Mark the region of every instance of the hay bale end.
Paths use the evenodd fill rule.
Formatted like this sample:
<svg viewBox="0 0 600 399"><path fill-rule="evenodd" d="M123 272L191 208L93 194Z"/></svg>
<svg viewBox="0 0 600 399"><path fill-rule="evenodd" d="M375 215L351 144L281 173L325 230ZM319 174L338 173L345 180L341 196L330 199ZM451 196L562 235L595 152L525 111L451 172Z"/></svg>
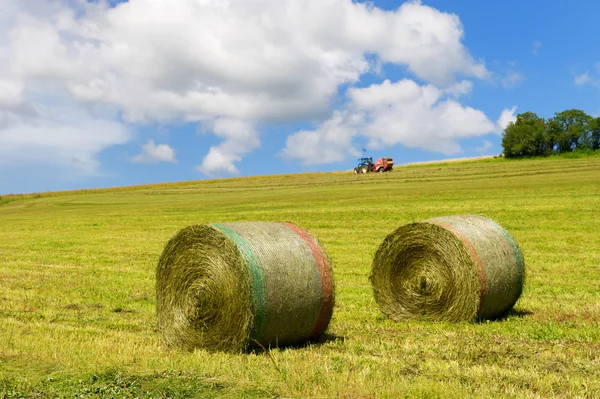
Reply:
<svg viewBox="0 0 600 399"><path fill-rule="evenodd" d="M370 278L376 300L381 310L393 320L439 320L454 321L478 319L492 319L502 316L512 308L522 293L525 271L525 267L522 253L516 242L505 229L491 219L476 215L460 215L435 218L402 226L385 238L375 255Z"/></svg>

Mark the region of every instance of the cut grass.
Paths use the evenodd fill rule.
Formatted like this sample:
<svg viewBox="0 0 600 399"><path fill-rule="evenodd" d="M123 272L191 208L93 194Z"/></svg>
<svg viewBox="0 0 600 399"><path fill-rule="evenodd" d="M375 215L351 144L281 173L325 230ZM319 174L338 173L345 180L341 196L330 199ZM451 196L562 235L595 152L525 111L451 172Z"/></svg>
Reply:
<svg viewBox="0 0 600 399"><path fill-rule="evenodd" d="M66 377L48 377L35 385L26 387L21 386L17 380L5 380L2 387L2 399L30 397L41 398L90 398L121 399L142 397L147 398L202 398L210 399L215 398L227 398L233 395L248 398L265 398L274 397L267 392L254 389L239 391L233 386L220 383L209 378L199 378L190 373L163 372L140 376L136 375L124 374L117 370L110 370L105 372L89 374L80 379L74 379Z"/></svg>
<svg viewBox="0 0 600 399"><path fill-rule="evenodd" d="M506 161L497 159L459 163L402 167L389 174L324 173L263 177L47 194L14 198L0 207L0 397L109 397L108 391L116 397L387 397L410 396L439 397L600 397L600 225L600 157ZM247 220L290 221L307 229L320 240L332 260L338 289L330 340L305 346L241 355L167 350L155 330L154 282L156 263L168 239L185 225ZM508 318L485 323L394 323L383 317L374 302L368 278L373 254L385 236L400 225L437 216L465 213L482 214L495 220L508 229L524 251L528 277L522 298Z"/></svg>

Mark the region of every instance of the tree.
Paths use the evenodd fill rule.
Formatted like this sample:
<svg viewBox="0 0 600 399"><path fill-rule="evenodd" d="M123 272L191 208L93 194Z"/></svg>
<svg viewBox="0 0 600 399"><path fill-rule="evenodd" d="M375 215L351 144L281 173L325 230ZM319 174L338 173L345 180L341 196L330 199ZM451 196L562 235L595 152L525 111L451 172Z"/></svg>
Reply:
<svg viewBox="0 0 600 399"><path fill-rule="evenodd" d="M559 152L569 152L577 149L586 148L590 140L588 139L589 125L593 118L581 110L575 109L571 109L556 114L548 123L551 127L552 133L555 136Z"/></svg>
<svg viewBox="0 0 600 399"><path fill-rule="evenodd" d="M510 122L503 132L502 145L504 149L504 155L509 158L514 157L541 155L546 155L551 149L548 144L546 138L546 121L532 112L526 112L521 114L517 115L515 123Z"/></svg>
<svg viewBox="0 0 600 399"><path fill-rule="evenodd" d="M588 125L589 137L589 148L596 150L600 149L600 117L592 119Z"/></svg>
<svg viewBox="0 0 600 399"><path fill-rule="evenodd" d="M558 140L562 133L562 129L561 125L552 118L549 118L546 123L545 140L547 144L547 148L549 149L549 153L558 152Z"/></svg>
<svg viewBox="0 0 600 399"><path fill-rule="evenodd" d="M508 124L504 130L502 140L503 153L506 158L511 158L520 156L522 153L522 149L521 138L518 129L512 121L508 123Z"/></svg>

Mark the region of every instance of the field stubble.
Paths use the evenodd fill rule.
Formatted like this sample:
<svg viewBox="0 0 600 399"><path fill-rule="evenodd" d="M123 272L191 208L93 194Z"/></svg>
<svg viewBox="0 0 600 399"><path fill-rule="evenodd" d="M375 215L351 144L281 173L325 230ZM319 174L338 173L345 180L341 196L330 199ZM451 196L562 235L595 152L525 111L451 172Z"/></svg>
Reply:
<svg viewBox="0 0 600 399"><path fill-rule="evenodd" d="M402 167L392 173L363 175L332 173L259 177L124 188L26 197L0 203L0 397L240 397L320 397L356 398L412 396L421 397L600 397L600 158L595 158L518 161L495 159L451 164ZM293 222L307 229L323 243L333 263L337 289L333 320L326 340L301 347L238 355L197 351L193 353L166 349L155 330L154 268L165 244L179 229L192 224L255 220ZM384 318L377 308L368 279L373 254L384 237L400 225L437 216L463 213L483 214L503 225L515 238L524 252L527 270L525 291L512 313L502 320L478 323L394 323Z"/></svg>

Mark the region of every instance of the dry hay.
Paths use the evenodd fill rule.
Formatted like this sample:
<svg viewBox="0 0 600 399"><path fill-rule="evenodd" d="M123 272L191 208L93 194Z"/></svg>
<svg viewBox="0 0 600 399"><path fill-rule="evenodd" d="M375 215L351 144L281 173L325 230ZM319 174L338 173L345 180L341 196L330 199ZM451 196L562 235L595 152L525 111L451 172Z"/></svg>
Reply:
<svg viewBox="0 0 600 399"><path fill-rule="evenodd" d="M371 280L376 301L383 312L393 320L442 320L453 321L497 318L511 309L521 295L524 281L524 263L522 254L515 241L506 230L492 220L476 215L460 215L435 218L402 226L387 236L377 251L372 266Z"/></svg>
<svg viewBox="0 0 600 399"><path fill-rule="evenodd" d="M168 242L158 263L156 284L158 328L168 345L191 350L198 348L227 351L243 351L255 345L267 347L296 344L316 339L326 330L332 315L334 299L334 282L330 264L323 249L316 240L305 231L291 223L240 222L234 223L190 226L181 230Z"/></svg>

